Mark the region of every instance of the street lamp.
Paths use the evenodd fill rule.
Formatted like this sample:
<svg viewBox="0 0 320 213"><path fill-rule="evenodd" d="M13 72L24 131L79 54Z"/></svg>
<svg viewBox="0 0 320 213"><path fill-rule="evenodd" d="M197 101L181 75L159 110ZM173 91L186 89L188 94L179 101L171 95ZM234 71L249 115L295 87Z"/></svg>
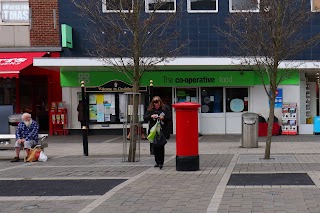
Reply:
<svg viewBox="0 0 320 213"><path fill-rule="evenodd" d="M149 89L149 103L151 103L153 96L153 92L154 94L153 89L153 80L150 80ZM154 143L150 143L150 155L154 155L153 144ZM148 135L149 133L147 132L146 134Z"/></svg>

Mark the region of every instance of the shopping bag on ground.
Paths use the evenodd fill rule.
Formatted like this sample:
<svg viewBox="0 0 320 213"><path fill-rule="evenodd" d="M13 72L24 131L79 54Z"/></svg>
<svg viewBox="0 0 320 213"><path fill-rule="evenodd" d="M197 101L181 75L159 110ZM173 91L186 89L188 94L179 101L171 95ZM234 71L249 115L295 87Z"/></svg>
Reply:
<svg viewBox="0 0 320 213"><path fill-rule="evenodd" d="M150 132L147 138L151 143L153 142L155 137L157 133L160 133L160 127L161 129L160 125L160 121L158 119L156 123L150 130Z"/></svg>
<svg viewBox="0 0 320 213"><path fill-rule="evenodd" d="M44 153L45 152L41 151L39 156L38 161L45 162L46 162L48 158Z"/></svg>
<svg viewBox="0 0 320 213"><path fill-rule="evenodd" d="M25 162L30 162L37 161L39 156L40 151L41 153L41 148L37 146L35 147L30 149L29 154L30 155L25 158Z"/></svg>

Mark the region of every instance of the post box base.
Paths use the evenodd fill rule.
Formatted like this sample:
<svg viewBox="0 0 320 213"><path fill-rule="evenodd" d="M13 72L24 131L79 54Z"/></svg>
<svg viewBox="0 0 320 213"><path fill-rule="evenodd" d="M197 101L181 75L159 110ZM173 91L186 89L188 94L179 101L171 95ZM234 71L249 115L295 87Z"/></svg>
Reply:
<svg viewBox="0 0 320 213"><path fill-rule="evenodd" d="M179 171L195 171L199 170L199 155L195 156L176 156L176 170Z"/></svg>

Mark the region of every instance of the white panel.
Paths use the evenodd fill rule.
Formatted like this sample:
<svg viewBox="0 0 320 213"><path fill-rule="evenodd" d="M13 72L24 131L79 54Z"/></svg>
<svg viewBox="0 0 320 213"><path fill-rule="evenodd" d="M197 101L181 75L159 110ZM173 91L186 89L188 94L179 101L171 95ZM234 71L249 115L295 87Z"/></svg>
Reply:
<svg viewBox="0 0 320 213"><path fill-rule="evenodd" d="M1 26L0 24L0 47L13 47L14 45L14 27L12 26Z"/></svg>
<svg viewBox="0 0 320 213"><path fill-rule="evenodd" d="M30 30L29 26L14 26L14 42L16 47L26 47L30 46Z"/></svg>
<svg viewBox="0 0 320 213"><path fill-rule="evenodd" d="M300 124L299 129L299 134L313 134L313 124Z"/></svg>
<svg viewBox="0 0 320 213"><path fill-rule="evenodd" d="M242 113L226 113L226 134L241 134L241 131Z"/></svg>
<svg viewBox="0 0 320 213"><path fill-rule="evenodd" d="M224 113L201 113L199 114L200 120L200 133L203 134L225 134L225 117Z"/></svg>
<svg viewBox="0 0 320 213"><path fill-rule="evenodd" d="M316 116L317 114L317 103L316 86L316 82L309 82L310 90L310 110L311 116L312 118Z"/></svg>
<svg viewBox="0 0 320 213"><path fill-rule="evenodd" d="M259 113L267 120L269 116L269 104L268 97L262 85L260 87L259 85L254 87L251 91L252 99L253 103L252 112ZM299 111L299 107L300 99L299 97L300 93L300 89L298 85L281 85L277 88L282 88L283 90L283 102L294 102L298 104L298 109ZM282 116L281 108L275 108L275 115L280 121ZM299 121L299 116L298 119Z"/></svg>
<svg viewBox="0 0 320 213"><path fill-rule="evenodd" d="M65 102L67 110L68 110L68 128L71 129L80 129L81 127L81 125L79 121L78 120L78 115L77 108L78 102L77 93L82 91L80 87L76 88L66 87L62 87L62 100Z"/></svg>
<svg viewBox="0 0 320 213"><path fill-rule="evenodd" d="M298 105L300 109L300 124L306 124L306 101L306 84L305 73L303 72L301 73L300 74L300 104L298 104ZM300 134L304 134L300 132L301 129L299 130Z"/></svg>

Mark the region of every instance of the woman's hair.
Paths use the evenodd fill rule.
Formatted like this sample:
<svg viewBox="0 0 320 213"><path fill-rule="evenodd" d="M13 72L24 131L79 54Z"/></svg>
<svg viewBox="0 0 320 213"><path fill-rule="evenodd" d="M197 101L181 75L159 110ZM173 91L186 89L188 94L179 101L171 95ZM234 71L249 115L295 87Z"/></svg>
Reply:
<svg viewBox="0 0 320 213"><path fill-rule="evenodd" d="M160 97L158 96L154 96L152 99L151 103L149 105L147 110L150 111L153 109L154 109L154 102L159 101L160 103L160 107L164 109L165 108L163 103Z"/></svg>

